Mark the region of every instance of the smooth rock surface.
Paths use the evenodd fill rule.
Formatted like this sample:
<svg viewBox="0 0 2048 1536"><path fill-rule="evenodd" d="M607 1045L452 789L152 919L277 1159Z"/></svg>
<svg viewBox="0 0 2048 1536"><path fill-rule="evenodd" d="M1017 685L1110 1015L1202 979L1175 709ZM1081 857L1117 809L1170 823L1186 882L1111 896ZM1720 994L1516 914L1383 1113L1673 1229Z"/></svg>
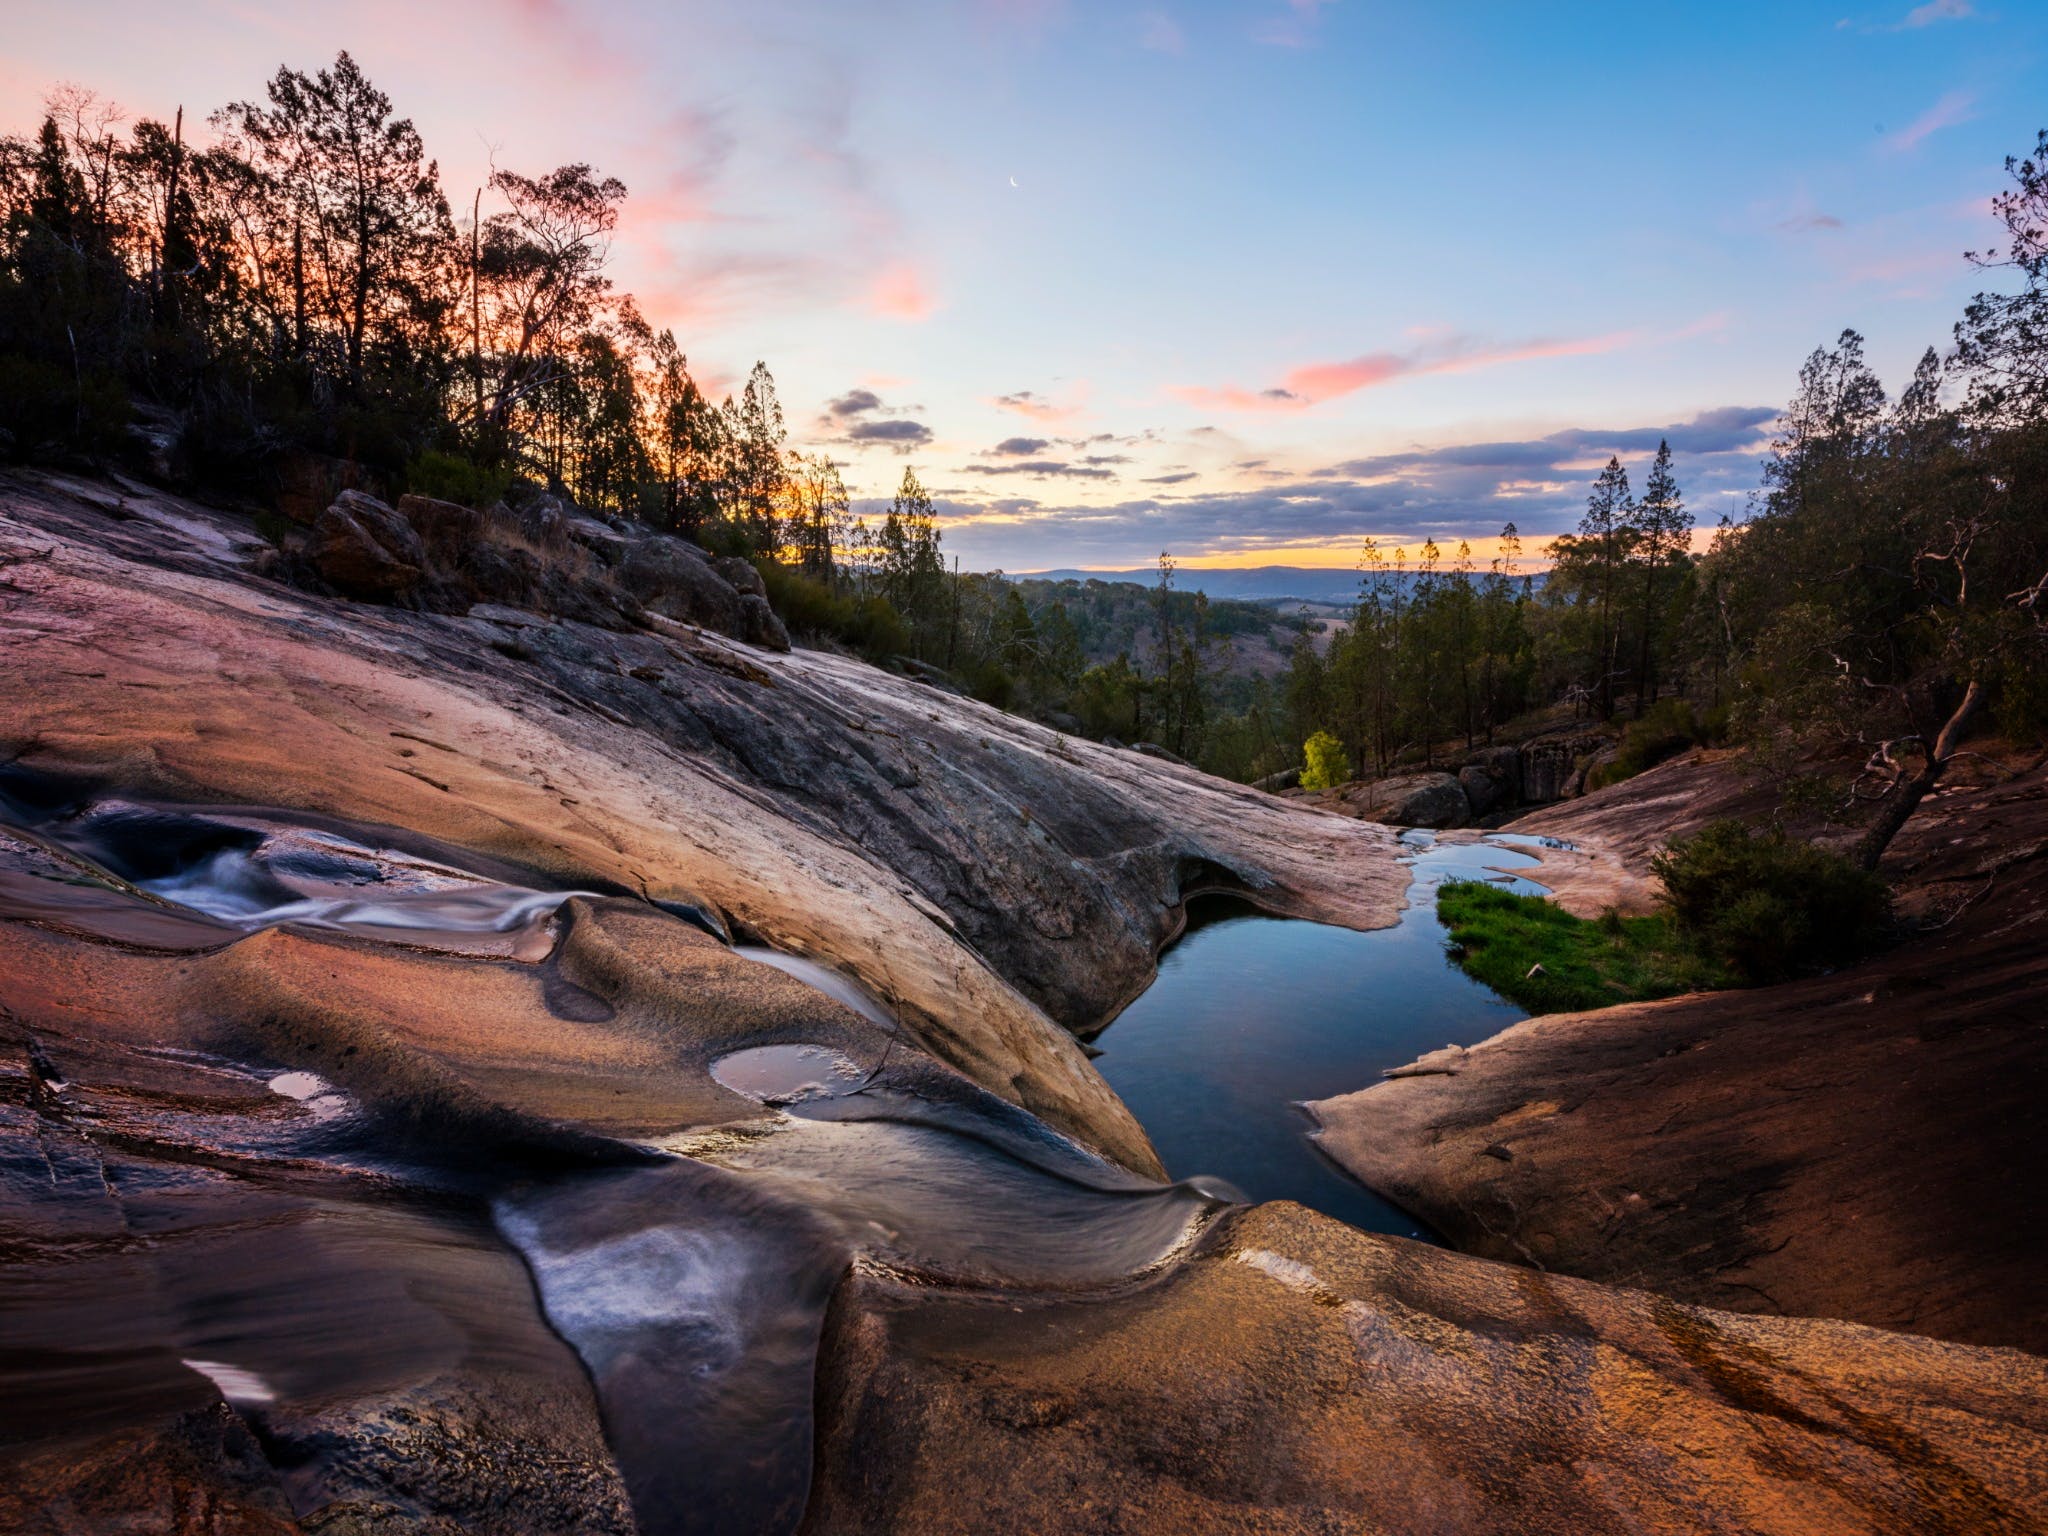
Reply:
<svg viewBox="0 0 2048 1536"><path fill-rule="evenodd" d="M929 1049L987 1086L1141 1170L1156 1167L1143 1135L1066 1031L1100 1024L1148 981L1188 891L1216 887L1252 893L1271 910L1371 928L1393 920L1407 882L1390 833L1132 754L1073 739L845 658L803 651L785 657L672 624L636 634L565 623L527 627L379 609L344 609L255 578L197 539L179 543L157 522L114 523L89 504L25 480L0 489L0 547L51 551L11 570L10 625L0 638L0 723L25 765L90 777L147 798L296 808L405 832L520 869L523 884L630 893L708 911L729 928L837 965L892 1005ZM181 516L204 528L205 510L184 505Z"/></svg>
<svg viewBox="0 0 2048 1536"><path fill-rule="evenodd" d="M837 1339L821 1384L820 1472L806 1529L813 1532L1372 1532L1395 1536L1594 1536L1598 1533L2014 1533L2039 1530L2048 1482L2048 1362L1831 1323L1745 1318L1372 1237L1279 1202L1231 1218L1190 1261L1140 1293L1080 1305L916 1298L879 1281L849 1281L835 1309Z"/></svg>
<svg viewBox="0 0 2048 1536"><path fill-rule="evenodd" d="M1526 1021L1463 1054L1452 1070L1410 1075L1313 1106L1326 1152L1465 1250L1740 1311L1840 1317L1947 1338L2048 1352L2048 1229L2014 1201L2048 1184L2040 1111L2048 1090L2048 777L2038 766L2014 779L1953 787L1922 805L1885 860L1906 914L1944 925L1846 971L1758 991L1709 994ZM1749 804L1763 790L1724 761L1716 770L1681 761L1513 825L1575 839L1586 852L1550 854L1535 879L1586 862L1580 893L1596 905L1617 870L1647 889L1643 862L1662 837Z"/></svg>

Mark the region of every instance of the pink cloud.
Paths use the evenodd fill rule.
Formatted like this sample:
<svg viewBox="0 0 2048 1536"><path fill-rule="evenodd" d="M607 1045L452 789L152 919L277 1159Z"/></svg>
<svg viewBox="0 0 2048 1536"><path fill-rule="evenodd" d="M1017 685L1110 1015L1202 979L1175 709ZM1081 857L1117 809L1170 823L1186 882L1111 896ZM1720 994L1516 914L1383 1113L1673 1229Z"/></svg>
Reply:
<svg viewBox="0 0 2048 1536"><path fill-rule="evenodd" d="M890 318L914 322L928 318L937 305L923 275L914 264L904 261L889 264L879 273L868 292L868 304L874 313Z"/></svg>
<svg viewBox="0 0 2048 1536"><path fill-rule="evenodd" d="M1903 129L1884 140L1885 149L1893 153L1903 153L1911 151L1936 132L1969 121L1976 115L1973 109L1975 97L1968 91L1953 91L1946 94Z"/></svg>
<svg viewBox="0 0 2048 1536"><path fill-rule="evenodd" d="M1173 386L1168 392L1185 401L1206 408L1240 411L1303 411L1321 403L1405 377L1470 371L1537 359L1587 355L1617 350L1642 339L1637 331L1621 331L1593 337L1535 341L1504 347L1483 348L1459 337L1404 353L1378 352L1339 362L1307 364L1289 370L1279 385L1253 391L1239 387ZM1697 324L1679 335L1698 334Z"/></svg>
<svg viewBox="0 0 2048 1536"><path fill-rule="evenodd" d="M1083 413L1087 387L1084 381L1073 389L1074 399L1056 402L1029 390L1018 391L993 398L988 402L998 408L1038 422L1061 423L1073 421Z"/></svg>

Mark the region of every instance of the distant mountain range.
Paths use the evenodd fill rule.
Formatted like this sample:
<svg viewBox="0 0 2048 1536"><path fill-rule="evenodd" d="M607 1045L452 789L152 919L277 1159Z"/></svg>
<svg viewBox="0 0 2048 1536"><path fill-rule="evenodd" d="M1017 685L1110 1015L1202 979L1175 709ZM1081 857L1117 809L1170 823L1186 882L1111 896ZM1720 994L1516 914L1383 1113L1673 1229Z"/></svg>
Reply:
<svg viewBox="0 0 2048 1536"><path fill-rule="evenodd" d="M1344 568L1310 568L1283 566L1235 568L1180 568L1175 574L1176 589L1203 592L1211 598L1259 601L1293 599L1311 602L1349 602L1357 596L1360 577L1356 570ZM1017 579L1132 582L1149 587L1157 582L1156 568L1147 567L1132 569L1066 569L1009 573Z"/></svg>

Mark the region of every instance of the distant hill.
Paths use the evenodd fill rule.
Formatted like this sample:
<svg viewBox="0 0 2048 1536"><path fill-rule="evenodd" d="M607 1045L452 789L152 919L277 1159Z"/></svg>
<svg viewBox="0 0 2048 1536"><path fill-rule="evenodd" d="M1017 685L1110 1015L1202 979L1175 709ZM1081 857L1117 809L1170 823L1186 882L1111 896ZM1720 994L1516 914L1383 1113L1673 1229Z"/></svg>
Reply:
<svg viewBox="0 0 2048 1536"><path fill-rule="evenodd" d="M1355 598L1359 583L1359 572L1348 568L1310 568L1281 566L1235 568L1179 568L1174 580L1177 590L1203 592L1213 600L1229 599L1258 602L1288 599L1316 602L1344 602ZM1157 581L1156 568L1128 569L1068 569L1014 573L1015 579L1133 582L1149 587Z"/></svg>
<svg viewBox="0 0 2048 1536"><path fill-rule="evenodd" d="M1211 569L1177 568L1175 576L1176 591L1205 593L1213 602L1234 601L1269 605L1296 602L1350 605L1356 601L1362 573L1349 568L1267 566ZM1158 580L1155 566L1130 569L1057 569L1048 571L1007 573L1017 582L1081 582L1134 583L1150 590ZM1419 579L1412 569L1396 578L1407 584ZM1543 572L1533 572L1535 585L1542 586Z"/></svg>

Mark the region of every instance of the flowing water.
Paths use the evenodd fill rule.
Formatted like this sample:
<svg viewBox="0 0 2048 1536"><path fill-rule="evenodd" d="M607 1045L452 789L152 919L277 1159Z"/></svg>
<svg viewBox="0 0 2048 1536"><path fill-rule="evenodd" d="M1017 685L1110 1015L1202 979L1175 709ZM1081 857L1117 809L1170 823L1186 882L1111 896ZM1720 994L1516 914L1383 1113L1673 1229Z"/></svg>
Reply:
<svg viewBox="0 0 2048 1536"><path fill-rule="evenodd" d="M1543 887L1499 871L1535 864L1528 855L1488 844L1439 844L1425 832L1404 835L1414 872L1406 909L1395 927L1365 932L1266 916L1241 900L1198 897L1186 933L1162 956L1156 981L1096 1039L1098 1069L1145 1126L1169 1171L1220 1175L1253 1200L1292 1199L1364 1229L1426 1237L1414 1219L1347 1176L1316 1149L1301 1102L1368 1088L1390 1069L1448 1043L1475 1044L1525 1015L1449 962L1434 905L1436 887L1448 879L1491 879L1520 892L1541 893Z"/></svg>

